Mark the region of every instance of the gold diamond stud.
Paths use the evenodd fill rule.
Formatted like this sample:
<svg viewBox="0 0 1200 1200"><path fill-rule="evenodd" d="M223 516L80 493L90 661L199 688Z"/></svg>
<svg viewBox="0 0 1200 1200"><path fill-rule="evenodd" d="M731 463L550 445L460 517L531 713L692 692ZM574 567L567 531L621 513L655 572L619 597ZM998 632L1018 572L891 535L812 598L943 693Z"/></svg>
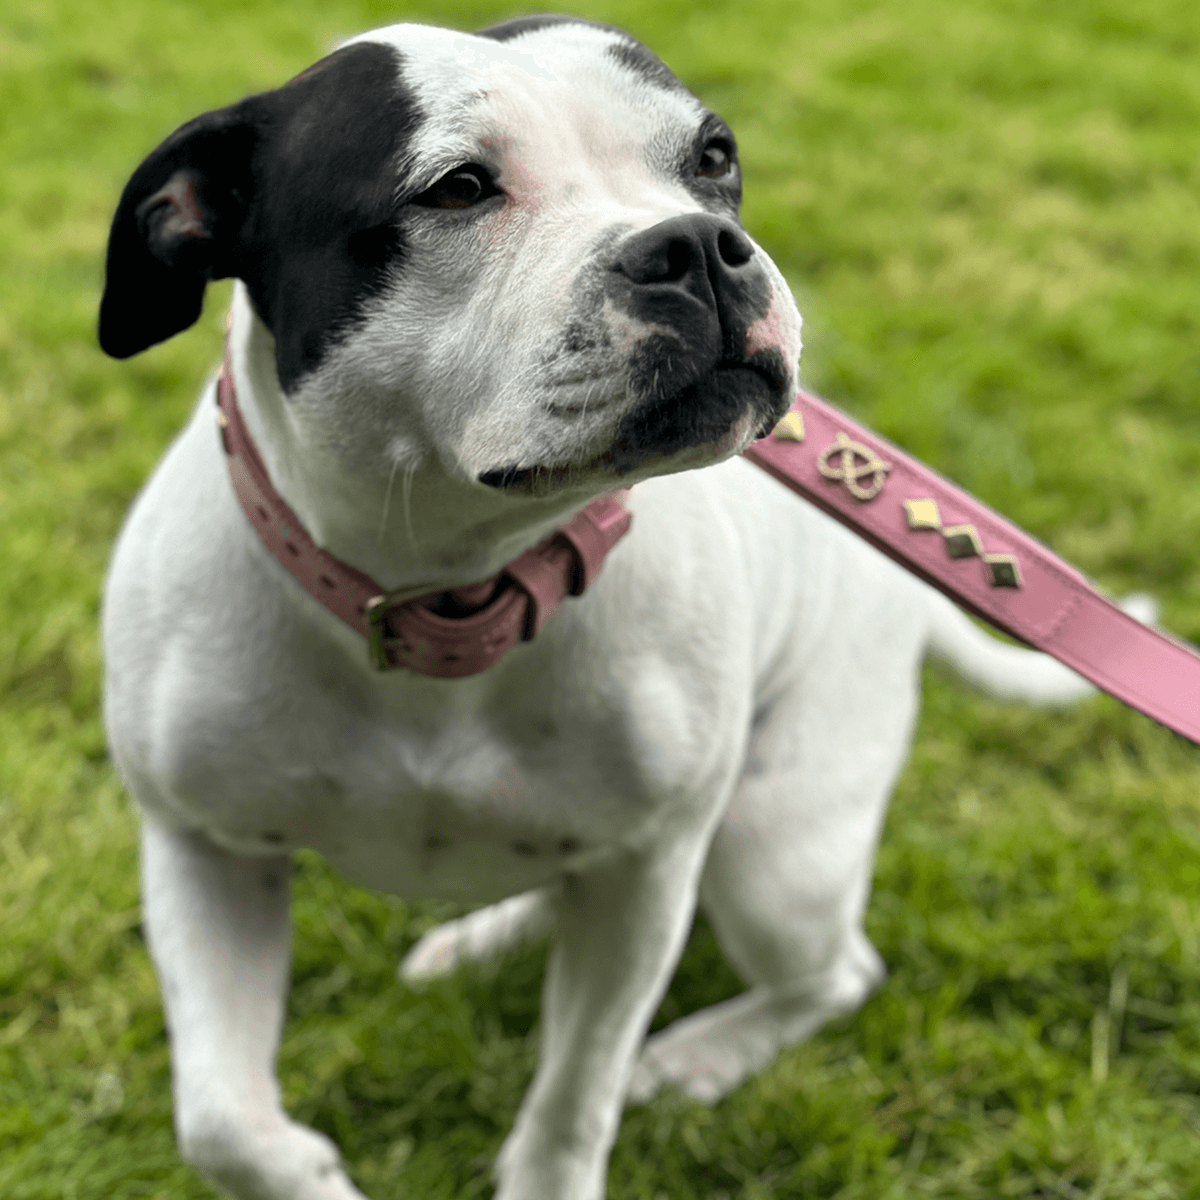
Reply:
<svg viewBox="0 0 1200 1200"><path fill-rule="evenodd" d="M797 411L791 410L775 425L773 433L775 438L781 440L789 440L799 442L804 441L805 433L802 415Z"/></svg>
<svg viewBox="0 0 1200 1200"><path fill-rule="evenodd" d="M936 502L931 499L907 499L903 503L908 525L911 530L941 530L940 514Z"/></svg>
<svg viewBox="0 0 1200 1200"><path fill-rule="evenodd" d="M990 587L1019 589L1022 585L1022 578L1018 561L1015 556L1004 554L989 554L982 556Z"/></svg>
<svg viewBox="0 0 1200 1200"><path fill-rule="evenodd" d="M947 527L942 530L950 557L957 559L982 555L983 549L977 532L974 526L970 524Z"/></svg>

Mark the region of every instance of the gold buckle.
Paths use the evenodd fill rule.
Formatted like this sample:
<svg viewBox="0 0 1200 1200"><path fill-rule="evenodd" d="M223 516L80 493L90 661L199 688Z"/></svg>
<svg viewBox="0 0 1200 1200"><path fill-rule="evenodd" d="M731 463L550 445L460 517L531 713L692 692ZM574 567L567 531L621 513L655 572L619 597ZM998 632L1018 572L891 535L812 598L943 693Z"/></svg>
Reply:
<svg viewBox="0 0 1200 1200"><path fill-rule="evenodd" d="M363 610L367 620L368 630L367 648L369 664L376 670L383 671L393 668L387 657L387 651L390 646L399 645L402 650L408 648L402 638L388 638L386 625L387 617L391 609L411 598L407 593L409 589L404 589L399 592L381 593L368 600Z"/></svg>

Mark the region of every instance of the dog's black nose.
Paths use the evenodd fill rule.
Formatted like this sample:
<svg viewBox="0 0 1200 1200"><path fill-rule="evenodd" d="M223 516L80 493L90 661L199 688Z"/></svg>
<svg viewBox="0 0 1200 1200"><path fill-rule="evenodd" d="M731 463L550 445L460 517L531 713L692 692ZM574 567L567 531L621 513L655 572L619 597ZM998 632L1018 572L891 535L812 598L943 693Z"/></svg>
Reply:
<svg viewBox="0 0 1200 1200"><path fill-rule="evenodd" d="M754 255L754 247L747 235L732 221L704 213L693 213L664 221L631 237L621 249L615 268L639 288L685 291L697 299L710 300L735 281Z"/></svg>
<svg viewBox="0 0 1200 1200"><path fill-rule="evenodd" d="M743 357L746 329L769 306L771 289L753 243L735 221L708 213L693 213L675 217L629 236L617 249L610 276L609 295L635 318L654 326L697 362L711 367L721 357L737 359Z"/></svg>

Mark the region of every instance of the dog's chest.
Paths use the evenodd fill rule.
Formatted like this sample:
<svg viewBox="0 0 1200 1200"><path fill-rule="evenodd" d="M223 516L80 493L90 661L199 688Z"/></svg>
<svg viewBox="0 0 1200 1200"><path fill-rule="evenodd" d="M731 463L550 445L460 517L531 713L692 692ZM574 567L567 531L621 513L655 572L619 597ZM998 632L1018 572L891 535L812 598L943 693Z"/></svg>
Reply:
<svg viewBox="0 0 1200 1200"><path fill-rule="evenodd" d="M519 692L458 709L349 712L344 705L307 705L255 726L221 709L219 731L191 722L193 754L181 747L173 765L173 801L215 841L240 853L273 853L305 847L317 850L354 883L396 893L478 903L544 884L613 851L651 838L665 808L695 794L708 757L694 731L691 707L657 690L652 714L628 692L614 702L571 703ZM218 764L211 758L214 741L225 748Z"/></svg>

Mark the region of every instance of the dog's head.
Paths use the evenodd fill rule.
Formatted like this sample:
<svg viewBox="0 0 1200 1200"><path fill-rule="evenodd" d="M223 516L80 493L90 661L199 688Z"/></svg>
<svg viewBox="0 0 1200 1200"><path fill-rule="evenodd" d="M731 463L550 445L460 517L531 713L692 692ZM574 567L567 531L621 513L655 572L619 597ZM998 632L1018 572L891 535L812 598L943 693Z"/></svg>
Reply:
<svg viewBox="0 0 1200 1200"><path fill-rule="evenodd" d="M283 87L198 118L175 132L138 168L123 194L110 241L99 340L109 354L126 358L194 323L207 280L234 275L243 281L257 318L272 336L278 385L290 406L371 430L369 441L352 438L358 469L383 472L429 460L461 481L518 495L586 491L726 457L772 427L794 396L801 321L780 273L738 222L741 182L734 136L647 50L621 31L568 18L515 20L474 35L406 24L356 37ZM368 422L350 418L350 408L371 413Z"/></svg>

